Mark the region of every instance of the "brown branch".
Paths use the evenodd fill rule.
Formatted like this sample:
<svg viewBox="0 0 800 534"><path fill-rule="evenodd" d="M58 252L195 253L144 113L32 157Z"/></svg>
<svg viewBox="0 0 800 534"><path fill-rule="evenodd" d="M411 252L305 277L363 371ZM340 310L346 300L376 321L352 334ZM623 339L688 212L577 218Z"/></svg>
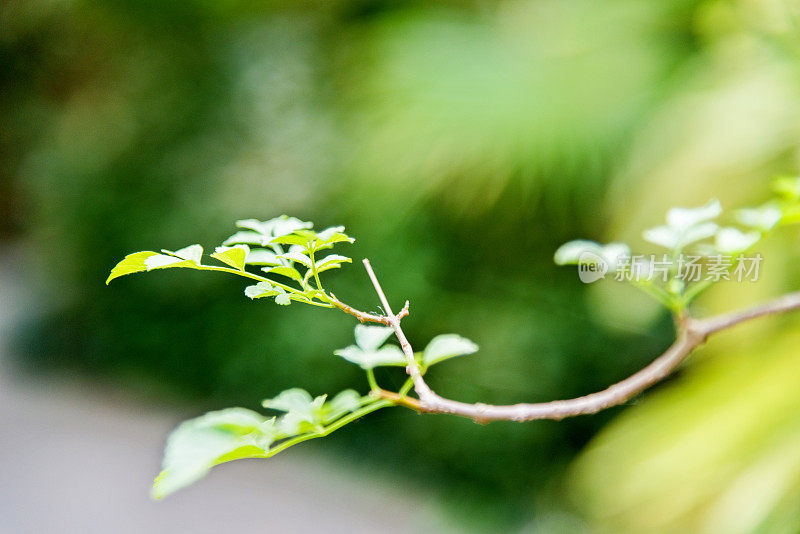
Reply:
<svg viewBox="0 0 800 534"><path fill-rule="evenodd" d="M356 309L338 300L335 296L331 295L331 303L337 308L357 318L361 323L370 322L380 323L391 327L391 325L389 317L363 312ZM409 315L409 303L407 300L404 307L396 316L399 319Z"/></svg>
<svg viewBox="0 0 800 534"><path fill-rule="evenodd" d="M792 293L750 308L701 320L695 320L683 315L676 322L676 341L661 355L643 369L604 390L577 398L539 403L523 403L511 405L490 405L479 403L470 404L444 398L432 391L425 381L414 357L413 351L400 325L400 314L394 315L369 261L365 259L364 265L387 314L385 324L392 326L407 360L406 370L413 381L415 391L419 397L418 405L411 407L419 412L452 414L469 418L481 423L497 420L515 421L519 422L546 419L559 420L568 417L595 413L623 403L670 375L684 362L695 349L704 344L710 335L755 318L800 309L800 292ZM385 396L399 404L408 405L408 397L401 404L399 395L385 392L398 397Z"/></svg>

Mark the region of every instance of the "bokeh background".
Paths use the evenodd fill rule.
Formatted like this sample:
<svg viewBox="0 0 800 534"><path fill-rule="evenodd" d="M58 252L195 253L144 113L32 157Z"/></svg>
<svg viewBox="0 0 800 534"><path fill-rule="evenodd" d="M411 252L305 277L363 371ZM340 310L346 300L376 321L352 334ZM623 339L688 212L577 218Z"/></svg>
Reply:
<svg viewBox="0 0 800 534"><path fill-rule="evenodd" d="M211 273L165 271L103 284L110 268L129 251L221 243L238 219L294 215L322 227L343 223L357 239L348 255L371 259L392 301L412 300L406 334L420 347L438 333L457 332L481 344L480 353L439 366L429 379L442 394L470 401L499 403L571 397L603 388L646 364L671 341L671 320L645 297L613 283L583 286L573 271L552 265L553 250L569 239L625 240L641 248L640 230L659 223L670 205L697 206L716 196L728 207L762 202L774 174L797 173L800 160L800 3L793 0L669 1L608 0L247 2L236 0L3 0L0 12L0 293L4 333L0 478L0 528L3 532L182 531L220 531L245 522L243 532L362 532L378 526L387 532L800 533L800 317L768 318L717 337L673 378L627 405L598 415L557 422L475 424L466 420L391 409L267 462L239 461L162 503L145 497L168 429L183 418L232 404L255 408L260 401L294 385L318 394L366 385L360 371L330 354L351 342L352 320L338 313L247 300L240 281ZM718 285L698 302L699 316L744 305L800 286L800 233L789 227L759 245L765 260L759 283ZM336 296L366 310L378 303L358 262L328 276ZM386 370L378 380L399 386L403 376Z"/></svg>

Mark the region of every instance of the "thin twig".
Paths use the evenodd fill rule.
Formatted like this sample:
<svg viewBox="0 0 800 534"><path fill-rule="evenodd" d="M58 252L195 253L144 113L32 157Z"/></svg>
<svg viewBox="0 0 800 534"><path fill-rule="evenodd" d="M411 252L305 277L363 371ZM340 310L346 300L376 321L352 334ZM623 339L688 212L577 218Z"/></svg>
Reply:
<svg viewBox="0 0 800 534"><path fill-rule="evenodd" d="M497 420L506 420L519 422L544 419L559 420L568 417L595 413L623 403L670 375L700 346L713 334L754 318L800 309L800 292L792 293L750 308L701 320L695 320L684 314L676 322L676 341L661 355L643 369L604 390L577 398L539 403L525 403L510 405L489 405L480 403L470 404L444 398L433 392L425 382L410 345L400 325L400 317L393 314L380 284L369 262L366 258L363 263L387 314L385 324L392 326L407 360L406 371L412 379L419 401L412 408L420 412L452 414L469 418L481 423ZM386 392L380 392L381 396L398 404L408 405L411 399Z"/></svg>

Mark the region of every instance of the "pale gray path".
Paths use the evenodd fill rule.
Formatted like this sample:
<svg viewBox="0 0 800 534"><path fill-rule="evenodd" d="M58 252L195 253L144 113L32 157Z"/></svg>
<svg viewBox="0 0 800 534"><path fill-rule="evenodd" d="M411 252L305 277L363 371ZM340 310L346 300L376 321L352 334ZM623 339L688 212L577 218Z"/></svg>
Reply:
<svg viewBox="0 0 800 534"><path fill-rule="evenodd" d="M444 528L420 488L397 487L394 481L334 470L321 459L299 450L267 461L246 460L225 465L199 483L161 502L150 501L147 491L158 468L165 436L181 418L181 414L157 413L86 384L60 380L53 383L25 380L11 374L4 363L8 328L29 308L30 299L19 282L20 271L8 251L0 255L0 534L181 533L362 533L444 532Z"/></svg>

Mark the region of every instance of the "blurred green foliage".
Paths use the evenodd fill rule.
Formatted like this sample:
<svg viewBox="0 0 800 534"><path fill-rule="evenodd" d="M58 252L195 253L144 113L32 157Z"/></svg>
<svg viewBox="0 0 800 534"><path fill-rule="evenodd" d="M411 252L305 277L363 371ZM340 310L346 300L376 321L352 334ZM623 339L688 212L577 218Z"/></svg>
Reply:
<svg viewBox="0 0 800 534"><path fill-rule="evenodd" d="M199 410L237 404L255 409L259 400L296 385L316 395L359 385L362 373L330 353L350 341L351 321L340 314L247 300L238 281L191 272L164 272L103 286L109 268L127 252L162 246L174 250L192 241L214 245L232 233L232 220L288 213L324 226L343 223L358 240L349 255L371 258L392 302L412 301L412 316L403 323L411 340L421 347L439 332L459 332L480 344L481 352L430 375L432 385L448 397L487 402L535 401L579 395L605 386L642 366L670 342L670 320L649 312L648 302L612 284L583 287L572 273L551 265L556 246L575 237L633 242L672 205L698 205L717 195L726 206L755 203L772 174L796 170L800 138L800 15L795 2L706 1L548 0L488 3L453 0L432 7L422 2L347 0L333 2L141 1L60 2L11 0L0 11L0 200L4 235L21 235L29 245L30 266L46 309L25 332L25 366L78 370L121 383L148 400L192 400ZM667 507L679 487L731 451L701 451L719 459L689 471L671 469L699 452L691 446L669 457L651 456L660 469L639 473L626 460L659 454L633 438L658 407L714 394L682 390L680 376L671 403L646 396L563 476L573 457L617 411L572 421L480 426L456 418L415 416L401 411L378 415L322 445L348 451L352 459L420 480L437 491L463 524L494 531L504 522L543 532L609 527L613 533L657 527L666 532L700 531L685 512L721 489L719 482L684 496L682 507ZM793 450L771 429L755 428L748 454L738 458L753 470L796 464ZM330 274L330 287L339 297L363 309L377 310L366 275L354 265ZM705 306L723 308L769 292L746 287L709 294ZM719 387L734 376L688 366L692 389ZM758 360L792 351L765 333L749 349ZM770 263L795 265L796 235L770 248ZM772 292L796 286L797 268L787 267L765 287ZM772 509L784 509L798 489L796 477L782 482ZM661 418L664 435L691 425L665 406ZM796 431L797 408L787 400L784 432ZM401 384L402 371L379 370L379 380ZM779 390L793 387L783 379L796 367L773 373ZM707 532L727 531L714 522L720 513L705 517ZM783 532L760 523L747 532ZM562 492L590 495L567 503ZM610 465L600 452L614 442ZM618 476L619 490L605 484Z"/></svg>

